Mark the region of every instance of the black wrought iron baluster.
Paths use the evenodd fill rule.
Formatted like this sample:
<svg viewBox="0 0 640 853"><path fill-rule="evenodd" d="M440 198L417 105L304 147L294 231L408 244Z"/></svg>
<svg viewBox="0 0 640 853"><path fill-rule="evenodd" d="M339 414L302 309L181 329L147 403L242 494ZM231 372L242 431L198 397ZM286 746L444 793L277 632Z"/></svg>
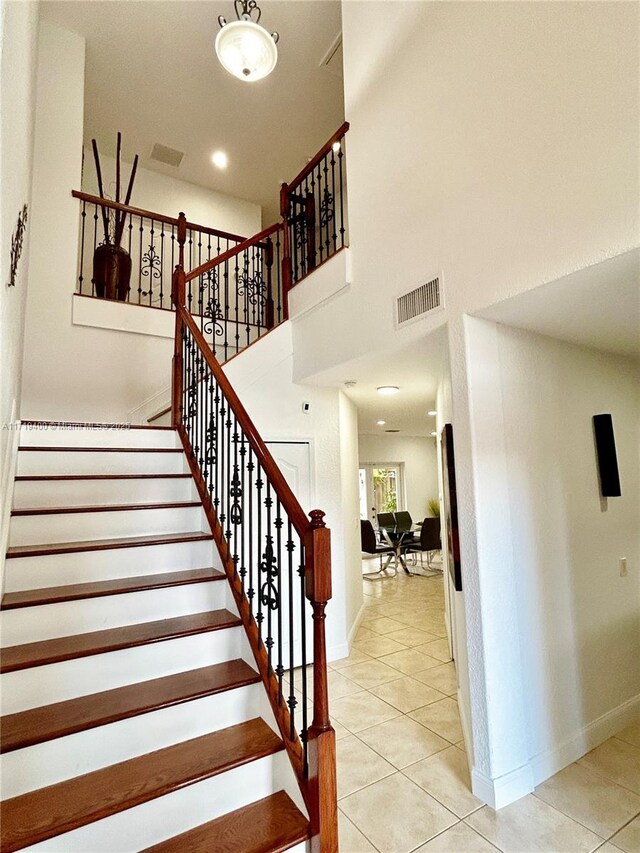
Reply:
<svg viewBox="0 0 640 853"><path fill-rule="evenodd" d="M79 284L78 292L82 295L82 287L84 278L83 274L84 256L85 227L86 213L86 201L82 200L81 219L80 255L79 270L78 282Z"/></svg>
<svg viewBox="0 0 640 853"><path fill-rule="evenodd" d="M281 245L280 236L281 232L279 228L276 232L275 250L275 273L277 285L277 322L280 323L282 319L282 289L281 284L282 280L281 275Z"/></svg>
<svg viewBox="0 0 640 853"><path fill-rule="evenodd" d="M330 165L331 163L331 225L332 223L331 232L331 237L333 245L333 253L337 252L337 235L336 228L335 205L336 184L335 173L335 151L332 146Z"/></svg>
<svg viewBox="0 0 640 853"><path fill-rule="evenodd" d="M275 568L278 572L277 579L278 586L277 627L277 663L275 671L278 678L279 692L279 700L282 701L282 685L284 672L283 659L283 646L282 591L282 532L283 522L280 499L276 496L276 507L275 520L274 524L276 533L276 539Z"/></svg>
<svg viewBox="0 0 640 853"><path fill-rule="evenodd" d="M246 580L247 570L245 556L246 525L247 494L245 490L245 462L248 446L245 440L244 434L241 434L239 451L240 461L240 471L239 486L240 490L239 503L239 517L238 524L240 527L240 568L239 573L241 580L243 593L246 598ZM251 497L249 494L249 502Z"/></svg>
<svg viewBox="0 0 640 853"><path fill-rule="evenodd" d="M94 254L98 244L97 241L97 230L99 214L98 213L98 206L97 203L94 207L94 229L93 248ZM92 295L95 296L95 281L92 275Z"/></svg>
<svg viewBox="0 0 640 853"><path fill-rule="evenodd" d="M205 489L209 495L210 473L210 464L211 442L209 426L210 422L210 410L209 406L210 398L209 390L210 390L211 373L208 364L206 364L205 377L202 389L203 421L203 466L202 470Z"/></svg>
<svg viewBox="0 0 640 853"><path fill-rule="evenodd" d="M317 195L318 215L318 248L320 259L320 263L322 263L324 256L323 225L321 211L321 201L323 197L323 188L321 164L319 163L316 168L317 184Z"/></svg>
<svg viewBox="0 0 640 853"><path fill-rule="evenodd" d="M313 208L314 212L313 232L313 242L314 256L313 260L315 265L317 260L316 255L318 241L316 231L317 231L318 215L317 209L318 207L318 200L319 192L317 192L315 176L315 170L312 170L310 176L310 190L312 197Z"/></svg>
<svg viewBox="0 0 640 853"><path fill-rule="evenodd" d="M240 348L240 335L239 331L240 323L240 311L239 309L240 295L244 287L244 293L245 305L247 296L246 290L248 277L246 264L247 250L243 253L244 263L243 280L239 281L236 276L235 298L234 315L235 319L234 323L235 327L234 335L235 347L235 352L238 353Z"/></svg>
<svg viewBox="0 0 640 853"><path fill-rule="evenodd" d="M271 483L267 477L266 482L266 495L265 499L266 517L265 521L266 531L264 550L262 557L261 569L263 573L263 579L261 589L261 597L263 606L266 610L267 620L267 630L265 643L267 650L269 671L273 671L272 652L274 643L273 634L273 611L278 608L278 592L275 582L277 574L277 568L274 550L274 540L272 524L272 513L273 499L271 495Z"/></svg>
<svg viewBox="0 0 640 853"><path fill-rule="evenodd" d="M175 226L172 222L171 227L171 259L170 272L170 280L173 275L173 272L175 268L175 243L176 239Z"/></svg>
<svg viewBox="0 0 640 853"><path fill-rule="evenodd" d="M220 477L219 486L219 510L218 519L221 526L222 532L224 532L224 525L226 518L226 510L227 506L225 486L225 458L226 460L225 435L226 400L222 391L220 391L219 422L220 429L218 433L220 452L220 464L219 473Z"/></svg>
<svg viewBox="0 0 640 853"><path fill-rule="evenodd" d="M263 638L263 624L264 618L262 610L262 593L263 575L261 554L262 552L262 525L263 512L262 491L264 484L262 469L259 462L256 463L256 491L257 531L256 548L257 570L256 589L258 602L256 619L259 629L261 641Z"/></svg>
<svg viewBox="0 0 640 853"><path fill-rule="evenodd" d="M206 432L205 427L203 398L204 388L204 379L206 371L206 364L204 355L198 348L199 358L199 368L197 392L197 402L198 410L200 414L198 426L199 436L198 434L199 448L199 469L203 471L205 459L205 446Z"/></svg>
<svg viewBox="0 0 640 853"><path fill-rule="evenodd" d="M142 295L143 291L142 287L143 257L143 244L144 222L143 217L140 217L139 234L139 252L138 275L138 304L142 304Z"/></svg>
<svg viewBox="0 0 640 853"><path fill-rule="evenodd" d="M160 279L159 302L159 307L163 308L164 288L164 242L165 240L164 223L165 222L161 221L160 246Z"/></svg>
<svg viewBox="0 0 640 853"><path fill-rule="evenodd" d="M251 332L250 323L250 305L248 287L248 271L246 267L246 249L245 251L244 289L242 289L243 297L243 311L245 326L246 345L250 344L250 336Z"/></svg>
<svg viewBox="0 0 640 853"><path fill-rule="evenodd" d="M248 569L249 575L248 594L248 598L252 616L255 618L254 605L255 590L254 583L254 554L253 541L254 519L254 508L253 473L255 469L255 465L252 448L249 445L248 452L248 461L247 465L248 479L248 501L247 505L248 511Z"/></svg>
<svg viewBox="0 0 640 853"><path fill-rule="evenodd" d="M226 429L226 434L227 466L225 486L227 498L227 527L225 532L226 538L231 549L232 524L231 513L232 502L231 489L233 458L232 437L231 428L233 424L232 419L232 410L227 400L227 415L225 423Z"/></svg>
<svg viewBox="0 0 640 853"><path fill-rule="evenodd" d="M238 537L239 528L241 534L242 508L243 495L241 483L239 463L239 446L240 440L237 420L234 413L233 424L233 434L232 438L233 446L233 470L230 487L230 522L232 526L233 559L235 576L239 576L240 547Z"/></svg>
<svg viewBox="0 0 640 853"><path fill-rule="evenodd" d="M331 206L332 198L330 193L328 176L329 172L329 162L328 153L323 157L324 186L324 190L321 202L321 226L322 224L322 217L324 213L325 240L326 258L330 256L330 246L329 229L331 213Z"/></svg>
<svg viewBox="0 0 640 853"><path fill-rule="evenodd" d="M180 395L179 403L178 422L185 428L185 398L186 390L188 386L187 381L187 334L186 327L183 327L182 336L182 381L181 385L182 391Z"/></svg>
<svg viewBox="0 0 640 853"><path fill-rule="evenodd" d="M290 739L295 738L295 712L297 701L295 694L294 644L294 582L293 559L295 547L291 520L287 519L287 540L286 544L288 572L288 614L289 648L288 676L289 684L289 694L287 700L290 716Z"/></svg>
<svg viewBox="0 0 640 853"><path fill-rule="evenodd" d="M192 229L188 229L188 246L189 268L191 271L195 265L193 261L193 233ZM193 295L191 282L190 280L188 287L188 294L187 298L188 302L188 306L190 313L194 314Z"/></svg>
<svg viewBox="0 0 640 853"><path fill-rule="evenodd" d="M214 478L214 510L219 521L220 493L220 459L222 451L221 443L220 420L220 407L222 398L219 385L216 379L215 395L214 398L214 412L215 432L216 448Z"/></svg>
<svg viewBox="0 0 640 853"><path fill-rule="evenodd" d="M343 158L344 157L343 150L344 137L340 142L340 147L338 152L339 174L340 202L340 244L343 248L345 244L344 210L344 186L343 171L344 167Z"/></svg>
<svg viewBox="0 0 640 853"><path fill-rule="evenodd" d="M304 746L305 770L307 763L307 667L306 657L307 655L306 636L306 608L305 585L305 566L304 545L301 536L299 539L299 550L300 560L298 571L300 582L300 607L301 629L301 665L300 669L301 675L302 714L302 727L300 732L300 736Z"/></svg>
<svg viewBox="0 0 640 853"><path fill-rule="evenodd" d="M223 315L224 331L223 354L223 362L227 360L228 354L228 335L229 297L229 262L227 258L224 263L225 270L224 275L224 310ZM236 257L236 268L237 266L237 255Z"/></svg>
<svg viewBox="0 0 640 853"><path fill-rule="evenodd" d="M129 216L128 233L128 253L131 258L132 246L132 241L133 227L134 229L133 222L133 216L130 212ZM127 301L130 301L130 295L131 291L129 290L127 294Z"/></svg>

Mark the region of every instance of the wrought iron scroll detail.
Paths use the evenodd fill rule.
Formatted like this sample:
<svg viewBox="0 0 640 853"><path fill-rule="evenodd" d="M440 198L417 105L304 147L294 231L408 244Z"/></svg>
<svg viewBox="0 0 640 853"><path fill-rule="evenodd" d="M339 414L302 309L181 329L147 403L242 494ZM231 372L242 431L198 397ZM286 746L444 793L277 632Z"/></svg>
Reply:
<svg viewBox="0 0 640 853"><path fill-rule="evenodd" d="M320 219L320 223L321 227L326 227L334 218L334 197L327 187L325 187L319 207Z"/></svg>
<svg viewBox="0 0 640 853"><path fill-rule="evenodd" d="M273 545L273 536L269 534L266 537L266 544L259 570L266 576L266 581L262 584L260 592L260 599L263 606L267 607L271 610L276 610L279 605L279 599L278 590L275 581L279 574L279 568L275 557Z"/></svg>

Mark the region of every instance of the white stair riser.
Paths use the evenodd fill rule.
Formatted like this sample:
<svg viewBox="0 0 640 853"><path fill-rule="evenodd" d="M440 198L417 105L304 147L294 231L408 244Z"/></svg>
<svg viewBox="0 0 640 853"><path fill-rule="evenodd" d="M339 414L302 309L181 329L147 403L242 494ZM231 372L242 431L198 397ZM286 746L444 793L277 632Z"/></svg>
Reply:
<svg viewBox="0 0 640 853"><path fill-rule="evenodd" d="M9 546L48 544L55 543L163 534L168 532L177 533L206 530L206 518L201 506L157 509L145 509L75 513L12 516L9 531Z"/></svg>
<svg viewBox="0 0 640 853"><path fill-rule="evenodd" d="M5 647L60 637L111 629L119 627L226 608L236 612L228 582L222 580L120 594L3 611L0 617L1 631L1 647Z"/></svg>
<svg viewBox="0 0 640 853"><path fill-rule="evenodd" d="M79 583L87 583L126 577L132 577L191 569L213 567L220 569L221 563L216 546L211 539L188 542L131 547L7 559L5 565L5 592L15 591Z"/></svg>
<svg viewBox="0 0 640 853"><path fill-rule="evenodd" d="M259 683L190 701L8 753L2 758L2 799L6 799L160 749L259 717L268 703L263 685Z"/></svg>
<svg viewBox="0 0 640 853"><path fill-rule="evenodd" d="M109 429L71 428L60 428L50 425L40 427L23 425L20 434L20 446L32 446L107 447L175 448L181 446L177 431L171 430L117 428Z"/></svg>
<svg viewBox="0 0 640 853"><path fill-rule="evenodd" d="M187 464L183 454L170 452L124 452L78 451L18 451L17 476L73 475L80 474L86 475L140 473L188 473Z"/></svg>
<svg viewBox="0 0 640 853"><path fill-rule="evenodd" d="M197 492L191 478L152 478L148 479L114 479L19 481L15 482L13 507L17 509L30 508L110 505L188 501L197 499Z"/></svg>
<svg viewBox="0 0 640 853"><path fill-rule="evenodd" d="M268 796L280 790L274 785L274 778L280 775L280 769L288 759L283 750L274 755L253 761L211 778L73 831L25 849L34 853L126 853L134 853Z"/></svg>
<svg viewBox="0 0 640 853"><path fill-rule="evenodd" d="M233 627L125 649L2 674L0 680L1 713L6 714L41 706L134 683L230 660L241 657L241 627Z"/></svg>

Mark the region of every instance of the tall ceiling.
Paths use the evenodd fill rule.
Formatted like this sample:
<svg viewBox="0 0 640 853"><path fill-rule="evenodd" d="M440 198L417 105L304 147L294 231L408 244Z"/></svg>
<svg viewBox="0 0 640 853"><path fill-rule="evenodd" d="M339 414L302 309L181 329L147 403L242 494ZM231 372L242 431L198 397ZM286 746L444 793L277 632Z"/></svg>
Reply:
<svg viewBox="0 0 640 853"><path fill-rule="evenodd" d="M141 166L263 205L265 225L277 218L279 183L292 178L344 120L341 52L327 65L323 62L342 33L340 0L263 0L261 24L280 33L278 66L267 79L249 84L231 77L218 62L212 45L219 29L218 14L232 20L236 18L231 0L74 0L49 0L41 6L43 18L86 37L85 143L95 136L102 152L114 155L116 131L123 131L123 156L129 160L139 153ZM148 159L155 142L186 153L178 169ZM215 149L227 152L230 166L223 172L210 163Z"/></svg>

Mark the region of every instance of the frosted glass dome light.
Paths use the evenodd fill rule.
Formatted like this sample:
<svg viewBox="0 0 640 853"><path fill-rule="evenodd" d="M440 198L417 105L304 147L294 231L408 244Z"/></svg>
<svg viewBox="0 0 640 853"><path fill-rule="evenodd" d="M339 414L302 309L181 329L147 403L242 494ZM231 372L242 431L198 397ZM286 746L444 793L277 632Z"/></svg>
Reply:
<svg viewBox="0 0 640 853"><path fill-rule="evenodd" d="M261 14L255 0L240 0L235 4L238 20L227 23L221 15L218 19L221 27L215 41L216 54L223 67L234 76L241 80L252 82L262 79L272 72L277 63L278 53L276 44L279 38L277 33L270 33L258 23ZM251 19L253 14L257 16L255 20Z"/></svg>

